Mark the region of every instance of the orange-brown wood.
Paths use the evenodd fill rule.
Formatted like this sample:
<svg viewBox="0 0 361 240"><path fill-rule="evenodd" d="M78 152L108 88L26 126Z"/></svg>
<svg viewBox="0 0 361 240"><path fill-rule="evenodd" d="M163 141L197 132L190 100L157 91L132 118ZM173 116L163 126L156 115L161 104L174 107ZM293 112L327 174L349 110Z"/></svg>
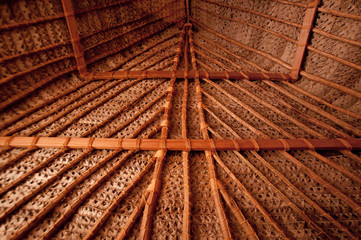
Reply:
<svg viewBox="0 0 361 240"><path fill-rule="evenodd" d="M320 0L309 0L301 30L299 38L297 45L296 50L294 61L290 74L294 79L298 79L303 60L307 47L308 40L312 29L313 27L313 23L317 12L317 8L320 3Z"/></svg>
<svg viewBox="0 0 361 240"><path fill-rule="evenodd" d="M164 140L158 139L140 139L140 143L135 139L95 138L92 144L92 148L97 149L119 149L120 147L125 150L137 150L139 146L140 150L160 150L164 148L163 141L165 141L166 149L172 151L186 151L189 147L189 141L191 146L190 150L195 151L201 151L212 150L212 144L210 139L168 139ZM361 138L350 138L348 139L307 139L307 141L300 139L255 139L259 147L259 150L287 150L282 142L285 141L289 146L289 150L317 150L361 150ZM6 147L8 143L10 147L19 147L23 148L31 147L34 137L0 137L0 147ZM36 147L41 148L63 148L67 138L63 137L39 137L36 143ZM237 150L238 146L235 146L233 139L214 139L214 144L217 151ZM89 138L83 138L71 137L69 142L67 143L67 147L74 149L79 148L88 148ZM251 139L237 139L240 151L257 150L258 148Z"/></svg>
<svg viewBox="0 0 361 240"><path fill-rule="evenodd" d="M191 70L186 72L183 70L176 70L175 73L176 78L182 79L187 76L188 79L196 78L194 77L199 76L200 78L221 79L227 78L233 80L245 80L243 79L252 80L262 80L285 81L291 81L292 79L288 74L274 73L248 72L230 72L202 71ZM91 78L95 80L100 79L104 80L107 79L122 79L144 77L149 79L154 78L172 78L174 71L116 71L114 72L97 72L93 75L94 74L89 74L83 78L87 79L87 80Z"/></svg>
<svg viewBox="0 0 361 240"><path fill-rule="evenodd" d="M74 56L77 63L79 73L81 74L85 74L87 72L86 65L84 57L84 53L82 48L80 39L77 27L74 10L72 4L71 0L62 0L62 2L64 13L68 27L69 32L74 52Z"/></svg>

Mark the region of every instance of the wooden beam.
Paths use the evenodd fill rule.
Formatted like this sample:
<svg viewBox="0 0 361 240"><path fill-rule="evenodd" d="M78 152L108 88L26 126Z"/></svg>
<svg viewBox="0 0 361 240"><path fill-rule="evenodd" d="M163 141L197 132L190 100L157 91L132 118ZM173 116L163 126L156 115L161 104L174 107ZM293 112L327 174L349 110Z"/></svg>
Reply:
<svg viewBox="0 0 361 240"><path fill-rule="evenodd" d="M361 138L335 139L248 139L159 139L140 139L126 138L122 139L114 138L84 138L72 137L69 139L66 137L39 137L34 144L35 137L6 137L0 137L0 147L19 147L26 148L30 147L45 148L69 148L73 149L86 148L102 149L129 150L158 150L181 151L206 151L210 150L223 151L237 150L237 151L260 150L278 150L282 151L297 150L361 150ZM91 146L88 145L91 141Z"/></svg>
<svg viewBox="0 0 361 240"><path fill-rule="evenodd" d="M81 40L78 31L73 6L71 0L62 0L62 4L64 12L64 16L65 16L70 36L70 37L74 52L74 56L78 67L79 74L81 75L86 73L87 72L83 49L82 50Z"/></svg>
<svg viewBox="0 0 361 240"><path fill-rule="evenodd" d="M320 3L320 0L309 0L305 14L304 20L302 25L300 34L296 49L295 57L294 62L290 71L290 75L295 79L298 79L302 64L307 47L307 44L313 27L313 23L317 12L317 8Z"/></svg>
<svg viewBox="0 0 361 240"><path fill-rule="evenodd" d="M285 81L292 81L291 76L287 74L277 73L248 72L227 72L225 71L221 72L211 71L213 72L190 70L192 71L177 70L177 71L125 71L103 72L97 72L84 76L84 79L87 80L91 78L95 80L118 79L123 79L136 78L143 77L147 79L156 78L172 78L173 74L175 73L176 78L183 79L186 77L189 79L195 78L197 76L200 78L217 79L245 80L243 79L251 80L262 80Z"/></svg>

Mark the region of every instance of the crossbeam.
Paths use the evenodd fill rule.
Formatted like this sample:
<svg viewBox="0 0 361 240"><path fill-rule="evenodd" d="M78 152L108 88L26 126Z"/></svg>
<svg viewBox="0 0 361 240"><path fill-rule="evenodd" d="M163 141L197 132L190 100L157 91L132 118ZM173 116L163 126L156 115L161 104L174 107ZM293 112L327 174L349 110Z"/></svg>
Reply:
<svg viewBox="0 0 361 240"><path fill-rule="evenodd" d="M88 138L66 137L0 137L0 147L45 148L61 148L80 149L84 148L93 149L137 150L158 150L181 151L228 151L235 150L239 151L258 150L278 150L282 151L299 150L361 150L361 139L357 138L341 139L342 138L334 139L257 139L162 139L143 139L139 138L135 139L126 138L122 139L112 138Z"/></svg>
<svg viewBox="0 0 361 240"><path fill-rule="evenodd" d="M262 80L285 81L293 81L292 77L288 74L278 73L249 72L238 72L216 71L198 71L192 70L190 71L179 70L175 71L124 71L102 72L96 72L88 73L82 77L86 80L97 80L138 78L141 77L146 79L159 78L172 78L174 74L176 78L182 79L186 78L190 79L198 77L200 78L217 79L244 80Z"/></svg>

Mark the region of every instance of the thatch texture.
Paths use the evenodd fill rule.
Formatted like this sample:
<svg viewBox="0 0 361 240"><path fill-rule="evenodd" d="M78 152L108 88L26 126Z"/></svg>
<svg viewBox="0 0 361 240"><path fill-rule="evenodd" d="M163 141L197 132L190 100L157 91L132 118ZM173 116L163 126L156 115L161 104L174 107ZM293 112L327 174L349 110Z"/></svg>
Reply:
<svg viewBox="0 0 361 240"><path fill-rule="evenodd" d="M219 239L359 239L361 235L361 79L361 4L357 1L294 1L282 0L232 1L210 0L179 1L149 0L94 1L45 0L37 1L16 0L0 2L0 164L0 239L7 239ZM170 139L182 139L177 146L166 143ZM301 68L294 67L298 58ZM159 78L151 78L151 73L158 74ZM145 144L146 139L158 139Z"/></svg>

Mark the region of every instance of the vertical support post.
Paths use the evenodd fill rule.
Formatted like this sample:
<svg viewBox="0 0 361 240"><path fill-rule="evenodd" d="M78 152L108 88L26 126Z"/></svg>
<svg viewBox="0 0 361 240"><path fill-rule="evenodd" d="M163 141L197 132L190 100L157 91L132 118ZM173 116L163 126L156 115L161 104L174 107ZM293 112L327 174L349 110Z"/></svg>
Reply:
<svg viewBox="0 0 361 240"><path fill-rule="evenodd" d="M305 14L304 20L302 25L300 34L298 42L296 48L295 58L290 72L290 76L295 80L297 80L298 79L302 64L307 46L308 41L313 27L313 23L317 12L317 9L321 1L322 0L309 0Z"/></svg>
<svg viewBox="0 0 361 240"><path fill-rule="evenodd" d="M77 27L74 10L71 0L62 0L62 4L64 12L64 14L67 24L74 53L74 55L77 65L80 76L84 76L87 72L86 64L80 38Z"/></svg>

